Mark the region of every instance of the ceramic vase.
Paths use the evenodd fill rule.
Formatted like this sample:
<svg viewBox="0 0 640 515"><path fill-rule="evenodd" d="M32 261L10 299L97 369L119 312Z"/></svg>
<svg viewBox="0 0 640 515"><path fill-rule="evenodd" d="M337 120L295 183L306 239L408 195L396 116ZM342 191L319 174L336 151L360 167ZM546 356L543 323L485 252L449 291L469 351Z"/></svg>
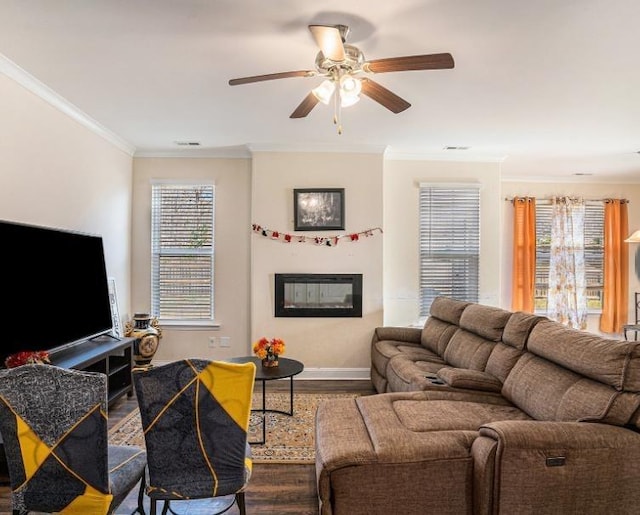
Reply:
<svg viewBox="0 0 640 515"><path fill-rule="evenodd" d="M129 336L135 338L133 346L133 357L136 367L141 368L147 368L151 366L151 362L157 350L161 336L161 332L156 319L145 313L135 313L132 322L128 322L126 327L125 336Z"/></svg>
<svg viewBox="0 0 640 515"><path fill-rule="evenodd" d="M273 367L277 367L278 365L278 356L274 354L269 353L262 361L262 366L268 368Z"/></svg>

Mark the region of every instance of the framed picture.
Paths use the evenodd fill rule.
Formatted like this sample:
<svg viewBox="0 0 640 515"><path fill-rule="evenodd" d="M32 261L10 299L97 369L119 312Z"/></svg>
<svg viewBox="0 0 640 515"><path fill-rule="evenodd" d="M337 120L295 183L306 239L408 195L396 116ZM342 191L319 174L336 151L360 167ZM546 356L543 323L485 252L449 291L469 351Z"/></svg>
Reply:
<svg viewBox="0 0 640 515"><path fill-rule="evenodd" d="M294 230L299 231L324 230L344 230L345 226L344 221L344 188L320 188L318 189L294 189Z"/></svg>
<svg viewBox="0 0 640 515"><path fill-rule="evenodd" d="M111 309L113 332L115 336L119 337L123 335L122 326L119 311L118 302L115 279L109 276L108 281L108 288L109 298Z"/></svg>

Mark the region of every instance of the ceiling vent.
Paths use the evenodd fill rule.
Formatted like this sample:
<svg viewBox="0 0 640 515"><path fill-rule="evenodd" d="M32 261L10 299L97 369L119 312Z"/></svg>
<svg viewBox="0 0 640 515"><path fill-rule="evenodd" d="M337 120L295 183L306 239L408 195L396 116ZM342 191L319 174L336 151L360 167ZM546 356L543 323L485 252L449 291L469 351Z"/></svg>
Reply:
<svg viewBox="0 0 640 515"><path fill-rule="evenodd" d="M201 144L200 142L192 141L175 141L176 145L181 146L187 146L191 147L196 146L200 146Z"/></svg>
<svg viewBox="0 0 640 515"><path fill-rule="evenodd" d="M442 149L447 150L469 150L470 147L468 146L446 146Z"/></svg>

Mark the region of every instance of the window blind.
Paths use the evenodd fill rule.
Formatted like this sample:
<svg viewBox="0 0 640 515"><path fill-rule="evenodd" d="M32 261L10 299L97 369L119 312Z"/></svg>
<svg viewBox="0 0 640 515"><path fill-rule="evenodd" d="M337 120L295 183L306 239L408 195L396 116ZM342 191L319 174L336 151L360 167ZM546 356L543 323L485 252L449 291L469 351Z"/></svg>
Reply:
<svg viewBox="0 0 640 515"><path fill-rule="evenodd" d="M152 314L162 320L191 321L213 321L214 315L213 279L214 275L214 233L215 189L213 184L183 184L157 183L152 185Z"/></svg>
<svg viewBox="0 0 640 515"><path fill-rule="evenodd" d="M475 185L455 186L421 185L419 196L419 226L420 270L419 278L420 296L420 317L428 316L431 304L436 296L445 296L461 300L477 302L479 294L480 196L479 188Z"/></svg>
<svg viewBox="0 0 640 515"><path fill-rule="evenodd" d="M584 251L588 309L592 311L602 310L602 305L604 274L604 203L600 201L589 201L585 205L584 238ZM546 201L536 203L536 269L535 308L537 312L545 313L547 309L547 301L550 246L551 242L552 204Z"/></svg>

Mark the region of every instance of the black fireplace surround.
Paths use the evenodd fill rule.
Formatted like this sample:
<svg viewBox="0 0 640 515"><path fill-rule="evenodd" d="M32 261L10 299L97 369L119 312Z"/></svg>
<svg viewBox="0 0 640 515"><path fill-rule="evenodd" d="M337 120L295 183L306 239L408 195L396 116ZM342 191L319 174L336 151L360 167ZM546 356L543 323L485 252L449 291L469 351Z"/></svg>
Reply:
<svg viewBox="0 0 640 515"><path fill-rule="evenodd" d="M362 317L362 274L275 274L275 317Z"/></svg>

